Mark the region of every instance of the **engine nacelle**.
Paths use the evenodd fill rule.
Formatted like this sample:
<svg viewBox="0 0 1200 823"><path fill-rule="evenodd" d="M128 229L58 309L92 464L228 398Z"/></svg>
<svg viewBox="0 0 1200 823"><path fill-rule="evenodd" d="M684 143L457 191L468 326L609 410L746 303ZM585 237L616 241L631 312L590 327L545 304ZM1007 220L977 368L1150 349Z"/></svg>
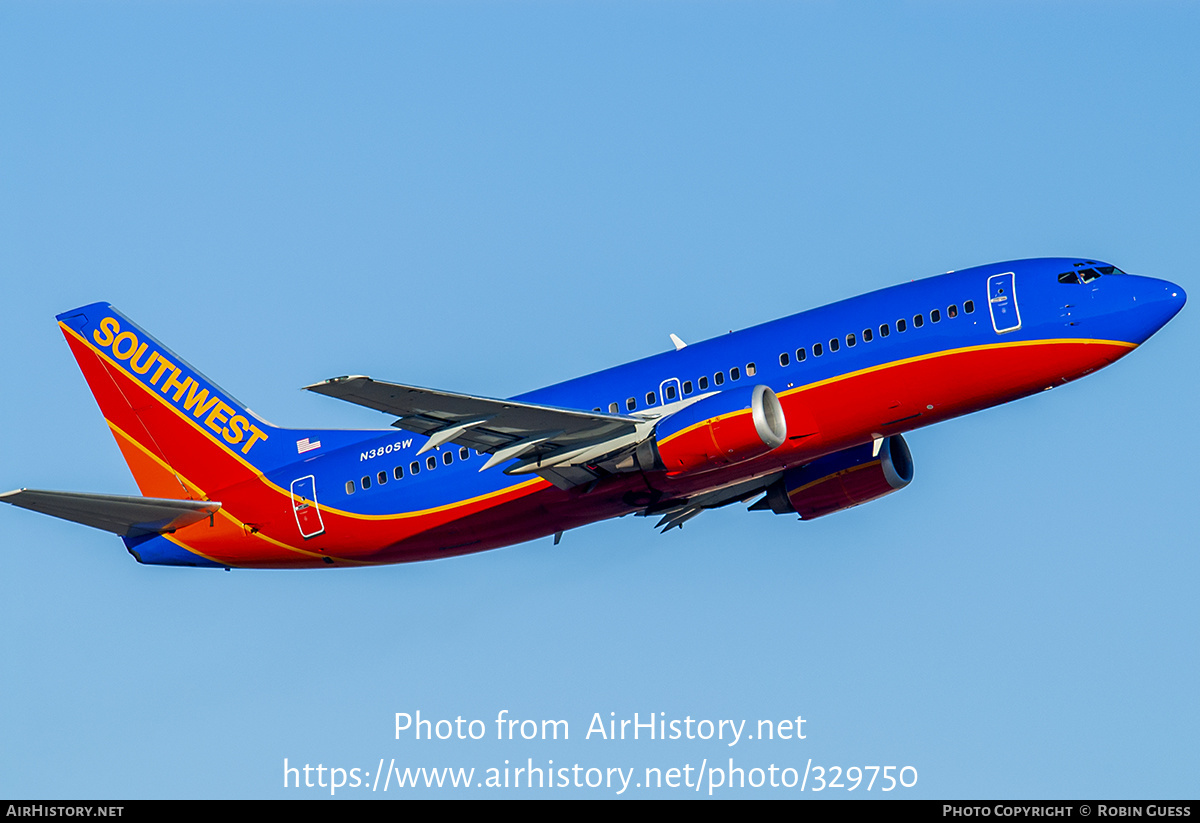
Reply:
<svg viewBox="0 0 1200 823"><path fill-rule="evenodd" d="M876 455L873 443L854 447L820 458L800 468L789 470L782 479L771 486L762 504L754 508L769 508L777 514L796 513L806 521L880 498L909 484L913 476L913 464L910 451L901 435L893 435L883 440Z"/></svg>
<svg viewBox="0 0 1200 823"><path fill-rule="evenodd" d="M764 384L725 391L692 404L664 419L657 425L653 441L657 449L659 466L671 474L709 471L764 455L784 444L787 436L787 427L781 404L773 391Z"/></svg>

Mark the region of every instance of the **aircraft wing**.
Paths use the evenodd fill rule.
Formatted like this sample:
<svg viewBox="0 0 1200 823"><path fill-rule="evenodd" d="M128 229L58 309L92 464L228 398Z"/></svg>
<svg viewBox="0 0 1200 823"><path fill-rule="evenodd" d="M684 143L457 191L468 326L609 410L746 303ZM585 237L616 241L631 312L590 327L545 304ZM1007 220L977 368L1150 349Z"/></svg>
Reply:
<svg viewBox="0 0 1200 823"><path fill-rule="evenodd" d="M303 388L400 417L392 425L431 438L419 454L448 442L492 455L480 470L520 457L520 462L505 471L514 474L536 472L565 489L599 478L597 470L585 466L636 444L647 436L654 422L643 418L571 409L447 392L380 381L362 375L335 378Z"/></svg>
<svg viewBox="0 0 1200 823"><path fill-rule="evenodd" d="M108 495L26 489L20 489L0 494L0 501L128 537L169 532L208 518L222 507L218 502Z"/></svg>
<svg viewBox="0 0 1200 823"><path fill-rule="evenodd" d="M760 493L781 477L782 472L762 477L755 478L723 488L698 494L685 499L661 501L647 508L642 516L663 515L654 528L662 528L663 535L674 528L682 528L684 523L708 509L718 508L738 502L742 502Z"/></svg>

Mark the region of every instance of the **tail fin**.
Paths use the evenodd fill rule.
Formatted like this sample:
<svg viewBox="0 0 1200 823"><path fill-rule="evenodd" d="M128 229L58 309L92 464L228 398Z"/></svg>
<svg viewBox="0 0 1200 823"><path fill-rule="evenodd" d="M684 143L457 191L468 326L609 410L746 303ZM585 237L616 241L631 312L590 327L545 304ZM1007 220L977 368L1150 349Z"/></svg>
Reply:
<svg viewBox="0 0 1200 823"><path fill-rule="evenodd" d="M296 458L287 452L283 430L268 424L110 305L97 302L59 315L58 322L142 493L149 497L204 500L211 494Z"/></svg>

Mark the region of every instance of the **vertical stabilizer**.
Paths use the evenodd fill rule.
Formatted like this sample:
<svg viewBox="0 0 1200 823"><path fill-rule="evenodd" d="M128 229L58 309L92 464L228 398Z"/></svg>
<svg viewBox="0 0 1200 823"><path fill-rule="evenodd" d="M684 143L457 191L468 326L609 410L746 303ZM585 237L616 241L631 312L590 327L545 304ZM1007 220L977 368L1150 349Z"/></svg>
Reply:
<svg viewBox="0 0 1200 823"><path fill-rule="evenodd" d="M96 303L58 315L58 322L143 495L161 498L206 499L210 492L249 479L286 460L279 448L286 438L277 436L282 431L253 414L234 398L107 303Z"/></svg>

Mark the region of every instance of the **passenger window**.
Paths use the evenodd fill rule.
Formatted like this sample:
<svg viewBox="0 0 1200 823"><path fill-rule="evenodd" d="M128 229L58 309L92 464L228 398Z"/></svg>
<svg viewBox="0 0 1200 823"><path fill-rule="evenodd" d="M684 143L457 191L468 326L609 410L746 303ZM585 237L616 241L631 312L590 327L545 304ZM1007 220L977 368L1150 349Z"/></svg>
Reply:
<svg viewBox="0 0 1200 823"><path fill-rule="evenodd" d="M380 486L386 484L388 477L386 470L377 472L377 481Z"/></svg>
<svg viewBox="0 0 1200 823"><path fill-rule="evenodd" d="M460 447L459 454L459 460L465 461L469 458L470 450L466 447Z"/></svg>
<svg viewBox="0 0 1200 823"><path fill-rule="evenodd" d="M756 375L756 364L752 362L746 365L746 374L749 378Z"/></svg>
<svg viewBox="0 0 1200 823"><path fill-rule="evenodd" d="M684 396L690 395L693 391L693 386L691 381L684 381L682 388Z"/></svg>
<svg viewBox="0 0 1200 823"><path fill-rule="evenodd" d="M855 333L851 333L846 336L846 343L848 347L853 347L857 344L857 339Z"/></svg>
<svg viewBox="0 0 1200 823"><path fill-rule="evenodd" d="M722 385L725 381L725 377L724 372L718 372L714 374L714 384L718 386Z"/></svg>
<svg viewBox="0 0 1200 823"><path fill-rule="evenodd" d="M790 358L788 353L784 352L779 355L779 362L782 367L787 367L790 363Z"/></svg>
<svg viewBox="0 0 1200 823"><path fill-rule="evenodd" d="M897 320L896 325L896 330L901 333L905 332L907 328L907 324L905 319L902 318Z"/></svg>
<svg viewBox="0 0 1200 823"><path fill-rule="evenodd" d="M818 357L822 356L823 352L823 348L821 343L815 343L812 347L814 357Z"/></svg>
<svg viewBox="0 0 1200 823"><path fill-rule="evenodd" d="M886 337L890 335L890 329L889 325L885 323L879 327L880 337Z"/></svg>
<svg viewBox="0 0 1200 823"><path fill-rule="evenodd" d="M932 310L930 316L931 322L936 323L940 322L941 316L940 311L936 309Z"/></svg>
<svg viewBox="0 0 1200 823"><path fill-rule="evenodd" d="M656 402L656 393L652 391L647 393L645 397L647 406L653 406Z"/></svg>
<svg viewBox="0 0 1200 823"><path fill-rule="evenodd" d="M974 304L972 300L969 300L964 303L964 311L969 314L974 312Z"/></svg>
<svg viewBox="0 0 1200 823"><path fill-rule="evenodd" d="M346 481L345 490L347 495L351 495L355 493L356 489L356 484L352 481Z"/></svg>
<svg viewBox="0 0 1200 823"><path fill-rule="evenodd" d="M871 342L873 339L873 333L872 329L868 328L863 330L862 337L864 342Z"/></svg>
<svg viewBox="0 0 1200 823"><path fill-rule="evenodd" d="M436 456L430 455L426 460L426 467L430 470L435 469L437 464Z"/></svg>
<svg viewBox="0 0 1200 823"><path fill-rule="evenodd" d="M670 402L675 400L677 393L674 383L672 383L667 385L664 393L666 401Z"/></svg>
<svg viewBox="0 0 1200 823"><path fill-rule="evenodd" d="M628 411L632 411L636 409L636 400L633 396L626 399L626 407Z"/></svg>
<svg viewBox="0 0 1200 823"><path fill-rule="evenodd" d="M369 476L363 476L360 481L361 488L365 491L371 487L371 481Z"/></svg>
<svg viewBox="0 0 1200 823"><path fill-rule="evenodd" d="M916 314L913 319L913 323L915 328L921 328L924 324L924 319L922 314Z"/></svg>
<svg viewBox="0 0 1200 823"><path fill-rule="evenodd" d="M948 318L953 318L957 317L958 313L958 309L957 305L953 304L948 307L947 313Z"/></svg>
<svg viewBox="0 0 1200 823"><path fill-rule="evenodd" d="M452 464L453 460L453 451L448 451L443 453L443 463L448 466Z"/></svg>
<svg viewBox="0 0 1200 823"><path fill-rule="evenodd" d="M741 370L737 367L733 367L730 371L730 380L735 381L740 380L741 376Z"/></svg>
<svg viewBox="0 0 1200 823"><path fill-rule="evenodd" d="M619 407L618 403L614 402L609 404L609 413L615 414L619 413Z"/></svg>
<svg viewBox="0 0 1200 823"><path fill-rule="evenodd" d="M393 471L393 475L396 480L402 479L404 475L404 471L402 466L397 465Z"/></svg>
<svg viewBox="0 0 1200 823"><path fill-rule="evenodd" d="M805 348L801 348L796 351L796 358L797 362L801 362L806 361L807 353ZM816 354L815 350L813 354Z"/></svg>
<svg viewBox="0 0 1200 823"><path fill-rule="evenodd" d="M410 464L409 470L411 475L415 475L419 474L420 470L420 465L419 461L415 461Z"/></svg>
<svg viewBox="0 0 1200 823"><path fill-rule="evenodd" d="M840 346L839 340L837 338L833 338L829 340L829 348L830 352L836 352L839 350Z"/></svg>
<svg viewBox="0 0 1200 823"><path fill-rule="evenodd" d="M698 379L698 386L699 390L703 391L708 389L709 383L707 376L703 376Z"/></svg>

